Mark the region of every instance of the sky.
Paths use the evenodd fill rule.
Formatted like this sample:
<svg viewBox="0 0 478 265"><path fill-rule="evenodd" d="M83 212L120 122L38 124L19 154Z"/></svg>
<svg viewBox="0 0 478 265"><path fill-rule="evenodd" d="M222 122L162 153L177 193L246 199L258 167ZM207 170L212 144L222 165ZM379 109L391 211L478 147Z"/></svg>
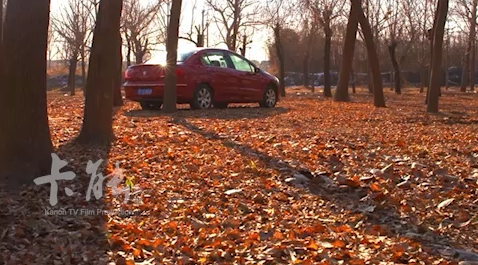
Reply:
<svg viewBox="0 0 478 265"><path fill-rule="evenodd" d="M252 60L257 60L259 61L268 60L268 54L266 46L267 44L267 39L270 35L268 30L261 29L255 32L251 43L248 47L250 48L246 52L246 57ZM201 12L204 5L203 0L183 0L183 7L182 11L180 32L188 32L191 27L191 25L194 2L196 2L196 12L197 16L194 17L195 23L196 24L200 23L201 19ZM213 47L213 44L219 42L221 36L217 36L217 25L211 25L210 30L210 38L209 45ZM68 0L51 0L51 9L52 17L58 11L62 4L66 3ZM196 47L189 41L180 39L178 43L178 49L182 50ZM155 56L164 56L164 52L159 51L152 55ZM222 44L214 47L223 48L227 48L226 44ZM147 2L155 0L139 0ZM160 46L157 50L163 50Z"/></svg>

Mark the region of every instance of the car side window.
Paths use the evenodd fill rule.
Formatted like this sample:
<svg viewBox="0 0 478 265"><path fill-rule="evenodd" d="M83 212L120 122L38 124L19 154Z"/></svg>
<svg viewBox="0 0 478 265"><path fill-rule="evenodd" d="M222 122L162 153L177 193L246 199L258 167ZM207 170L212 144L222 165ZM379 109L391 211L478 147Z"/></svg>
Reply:
<svg viewBox="0 0 478 265"><path fill-rule="evenodd" d="M215 67L227 68L227 65L225 57L223 53L221 52L207 52L202 54L200 59L202 64L206 66Z"/></svg>
<svg viewBox="0 0 478 265"><path fill-rule="evenodd" d="M254 68L249 62L238 56L234 54L230 54L231 61L232 61L234 66L236 70L240 71L249 72L254 72Z"/></svg>

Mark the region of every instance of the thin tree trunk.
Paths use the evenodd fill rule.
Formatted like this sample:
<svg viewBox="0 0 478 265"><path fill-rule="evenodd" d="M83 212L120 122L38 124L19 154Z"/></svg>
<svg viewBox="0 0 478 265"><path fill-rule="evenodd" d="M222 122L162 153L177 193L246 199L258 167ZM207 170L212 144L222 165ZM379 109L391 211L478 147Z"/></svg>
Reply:
<svg viewBox="0 0 478 265"><path fill-rule="evenodd" d="M307 44L303 59L303 86L307 88L310 86L310 76L309 78L310 70L310 55L312 47L314 40L315 29L314 25L312 25L308 34Z"/></svg>
<svg viewBox="0 0 478 265"><path fill-rule="evenodd" d="M132 50L131 43L128 39L127 42L127 67L131 66L132 62L131 63L131 58Z"/></svg>
<svg viewBox="0 0 478 265"><path fill-rule="evenodd" d="M233 8L234 12L232 26L232 32L230 49L235 52L237 49L238 36L239 32L241 16L241 1L239 0L234 0Z"/></svg>
<svg viewBox="0 0 478 265"><path fill-rule="evenodd" d="M120 20L122 9L122 0L101 0L100 2L96 25L94 31L86 88L86 98L83 123L78 141L87 144L109 145L114 137L112 128L113 98L113 92L117 77L117 61L119 45Z"/></svg>
<svg viewBox="0 0 478 265"><path fill-rule="evenodd" d="M470 51L471 44L468 44L467 52L463 60L463 67L461 79L461 83L460 90L461 92L465 92L469 82L469 76L470 78L469 71L470 55L471 49Z"/></svg>
<svg viewBox="0 0 478 265"><path fill-rule="evenodd" d="M307 51L304 55L303 60L303 85L305 88L309 88L309 55Z"/></svg>
<svg viewBox="0 0 478 265"><path fill-rule="evenodd" d="M373 79L374 95L374 105L377 107L385 107L385 100L383 92L382 80L381 75L378 55L376 50L372 32L368 19L365 16L361 5L361 1L352 0L352 4L354 7L357 18L361 26L362 31L365 39L367 49L368 57Z"/></svg>
<svg viewBox="0 0 478 265"><path fill-rule="evenodd" d="M425 69L420 69L420 88L419 92L422 93L424 92L424 89L426 85L427 74Z"/></svg>
<svg viewBox="0 0 478 265"><path fill-rule="evenodd" d="M171 11L170 21L168 29L167 46L167 64L165 76L165 84L163 104L164 104L163 111L167 113L171 113L176 111L177 97L177 78L176 74L177 56L177 50L178 44L180 16L181 10L182 0L176 0L172 2Z"/></svg>
<svg viewBox="0 0 478 265"><path fill-rule="evenodd" d="M279 75L280 91L281 97L286 97L285 84L285 70L284 55L281 37L281 26L277 23L274 27L273 31L274 31L275 48L279 62Z"/></svg>
<svg viewBox="0 0 478 265"><path fill-rule="evenodd" d="M338 82L335 95L334 96L334 101L342 102L346 102L350 101L348 90L349 83L353 60L355 48L356 36L358 28L358 22L357 17L355 14L354 5L352 5L350 9L346 31L345 38L343 46L342 59Z"/></svg>
<svg viewBox="0 0 478 265"><path fill-rule="evenodd" d="M84 44L81 49L81 62L82 80L82 89L85 95L86 77L87 73L86 72L86 50L85 52L86 47Z"/></svg>
<svg viewBox="0 0 478 265"><path fill-rule="evenodd" d="M140 44L139 46L137 42L136 44L136 50L134 56L135 54L135 64L139 64L143 63L144 53L142 48Z"/></svg>
<svg viewBox="0 0 478 265"><path fill-rule="evenodd" d="M46 86L47 46L50 0L17 0L9 1L5 21L2 43L0 47L0 104L0 122L1 126L0 143L0 180L14 187L24 184L32 185L34 177L50 174L52 145L48 123Z"/></svg>
<svg viewBox="0 0 478 265"><path fill-rule="evenodd" d="M78 60L78 52L76 51L74 51L72 56L69 61L69 71L67 87L68 87L68 91L70 92L70 96L74 96L75 95L76 81L76 72Z"/></svg>
<svg viewBox="0 0 478 265"><path fill-rule="evenodd" d="M475 75L476 69L475 64L476 56L476 52L475 43L473 46L470 62L470 91L475 91L476 73ZM476 42L475 39L474 42Z"/></svg>
<svg viewBox="0 0 478 265"><path fill-rule="evenodd" d="M123 102L121 89L123 80L123 66L122 45L122 41L121 32L119 35L119 45L118 43L119 48L117 56L117 76L115 86L114 84L113 105L114 107L118 107L123 106Z"/></svg>
<svg viewBox="0 0 478 265"><path fill-rule="evenodd" d="M393 41L392 42L389 46L389 52L392 63L394 70L394 85L395 93L397 94L401 94L401 73L398 61L397 62L396 54L397 42Z"/></svg>
<svg viewBox="0 0 478 265"><path fill-rule="evenodd" d="M325 36L324 57L324 87L323 94L324 92L324 97L332 97L331 86L330 66L331 58L331 46L332 34L332 30L330 27L330 25L326 25L325 29Z"/></svg>
<svg viewBox="0 0 478 265"><path fill-rule="evenodd" d="M370 61L371 60L367 59L367 84L368 92L369 94L373 94L374 90L373 77L372 71L370 67Z"/></svg>
<svg viewBox="0 0 478 265"><path fill-rule="evenodd" d="M353 68L351 70L352 86L352 90L353 94L356 94L356 80Z"/></svg>
<svg viewBox="0 0 478 265"><path fill-rule="evenodd" d="M244 56L246 55L247 43L247 37L245 34L243 37L243 41L241 51L241 55ZM200 36L199 34L198 36Z"/></svg>
<svg viewBox="0 0 478 265"><path fill-rule="evenodd" d="M4 14L3 5L3 0L0 0L0 44L2 40L3 30L3 12Z"/></svg>
<svg viewBox="0 0 478 265"><path fill-rule="evenodd" d="M470 61L470 69L469 74L470 90L474 92L475 83L476 79L475 74L475 68L476 46L476 27L477 11L477 7L478 1L474 0L473 3L472 11L472 15L470 31L471 48Z"/></svg>
<svg viewBox="0 0 478 265"><path fill-rule="evenodd" d="M427 106L427 112L433 113L437 113L439 110L438 104L439 102L440 86L441 80L440 81L441 71L442 51L443 47L444 27L445 27L448 10L449 0L438 0L436 12L436 17L433 29L432 40L433 47L432 51L433 63L431 66L430 81Z"/></svg>

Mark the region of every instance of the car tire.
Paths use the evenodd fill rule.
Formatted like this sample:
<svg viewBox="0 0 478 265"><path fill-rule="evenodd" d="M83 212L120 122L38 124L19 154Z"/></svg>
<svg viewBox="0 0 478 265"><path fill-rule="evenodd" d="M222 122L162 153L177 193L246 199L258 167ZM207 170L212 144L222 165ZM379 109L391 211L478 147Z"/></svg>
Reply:
<svg viewBox="0 0 478 265"><path fill-rule="evenodd" d="M219 103L214 103L214 108L221 109L226 109L228 107L228 103L218 102Z"/></svg>
<svg viewBox="0 0 478 265"><path fill-rule="evenodd" d="M207 109L212 107L213 97L212 91L207 85L201 84L195 90L193 95L193 99L190 105L192 109Z"/></svg>
<svg viewBox="0 0 478 265"><path fill-rule="evenodd" d="M266 88L263 95L263 100L259 103L261 107L266 108L274 108L277 102L277 93L275 89L272 87L270 86Z"/></svg>
<svg viewBox="0 0 478 265"><path fill-rule="evenodd" d="M148 102L140 102L141 108L144 110L160 110L162 105L162 103Z"/></svg>

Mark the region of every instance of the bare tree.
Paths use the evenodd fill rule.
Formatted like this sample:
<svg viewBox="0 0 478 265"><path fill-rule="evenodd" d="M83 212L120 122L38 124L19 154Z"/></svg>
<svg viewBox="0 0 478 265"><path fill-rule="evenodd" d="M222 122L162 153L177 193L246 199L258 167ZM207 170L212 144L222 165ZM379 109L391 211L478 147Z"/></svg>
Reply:
<svg viewBox="0 0 478 265"><path fill-rule="evenodd" d="M265 15L266 15L264 23L272 29L274 42L273 43L274 49L277 56L278 61L278 65L279 91L282 97L286 97L285 84L285 57L283 39L283 35L284 29L288 21L289 16L287 15L288 11L293 10L295 7L288 2L284 0L274 0L267 2L265 8Z"/></svg>
<svg viewBox="0 0 478 265"><path fill-rule="evenodd" d="M428 91L427 112L436 113L439 111L438 107L440 91L440 80L442 57L443 42L444 34L444 30L447 18L448 8L449 4L449 0L438 0L433 27L431 33L432 42L431 47L432 57L430 79Z"/></svg>
<svg viewBox="0 0 478 265"><path fill-rule="evenodd" d="M366 44L368 57L373 80L373 84L374 104L377 107L385 107L385 100L383 92L382 80L379 60L374 40L374 36L368 20L364 13L361 3L361 1L355 0L351 0L352 5L354 8L355 14L360 25L363 33Z"/></svg>
<svg viewBox="0 0 478 265"><path fill-rule="evenodd" d="M469 38L471 42L470 69L469 73L470 77L469 76L470 82L470 90L474 92L475 83L476 79L475 75L475 71L476 49L476 31L477 9L478 1L474 0L472 4L472 15L470 29L470 34Z"/></svg>
<svg viewBox="0 0 478 265"><path fill-rule="evenodd" d="M403 32L404 28L404 17L401 13L400 5L398 0L389 2L389 11L386 15L386 19L388 23L388 31L389 37L388 50L394 71L393 77L394 83L394 89L396 94L401 94L401 74L400 65L397 58L397 48Z"/></svg>
<svg viewBox="0 0 478 265"><path fill-rule="evenodd" d="M3 29L3 23L4 7L4 1L2 0L0 0L0 42L1 44Z"/></svg>
<svg viewBox="0 0 478 265"><path fill-rule="evenodd" d="M191 11L192 12L191 17L190 28L188 32L180 34L179 39L183 39L189 41L198 47L204 47L205 45L205 38L206 30L209 26L209 21L206 21L206 11L204 8L201 12L201 23L199 24L196 23L195 19L197 16L197 0L195 0L192 8Z"/></svg>
<svg viewBox="0 0 478 265"><path fill-rule="evenodd" d="M323 92L325 97L332 97L331 88L331 77L330 73L331 55L331 50L333 33L333 26L335 21L341 14L340 10L344 8L345 1L317 0L307 0L306 4L312 11L316 20L319 22L322 29L325 37L324 52L324 88Z"/></svg>
<svg viewBox="0 0 478 265"><path fill-rule="evenodd" d="M109 144L114 137L112 128L113 96L117 75L117 66L120 46L120 21L122 9L122 0L101 0L99 6L90 57L88 77L86 87L86 97L83 124L78 140L79 142L87 144Z"/></svg>
<svg viewBox="0 0 478 265"><path fill-rule="evenodd" d="M15 185L31 184L34 177L49 173L51 169L51 159L52 145L48 123L46 85L46 58L50 0L17 0L8 2L2 41L0 47L0 98L0 122L2 129L0 136L0 177L3 182Z"/></svg>
<svg viewBox="0 0 478 265"><path fill-rule="evenodd" d="M237 51L241 37L240 35L244 28L256 26L261 23L258 18L260 6L258 1L254 0L206 0L207 5L214 11L213 21L217 26L224 43L226 44L229 50Z"/></svg>
<svg viewBox="0 0 478 265"><path fill-rule="evenodd" d="M317 19L310 19L307 16L303 21L302 38L301 42L305 44L302 60L303 68L303 75L304 85L306 88L310 86L309 78L311 55L313 45L317 38L317 33L319 25Z"/></svg>
<svg viewBox="0 0 478 265"><path fill-rule="evenodd" d="M63 6L60 12L56 13L54 17L52 17L52 27L55 32L62 40L65 44L65 51L67 54L69 68L68 87L71 95L74 95L76 83L76 70L79 57L86 53L88 39L91 32L90 29L93 23L92 17L90 16L91 12L94 8L93 4L90 2L84 2L81 0L69 0L66 5ZM85 78L83 70L83 78Z"/></svg>
<svg viewBox="0 0 478 265"><path fill-rule="evenodd" d="M128 67L131 63L131 55L134 54L134 60L137 65L144 62L145 55L149 53L152 47L156 44L157 35L161 33L161 27L157 24L158 17L161 13L161 7L164 3L163 0L151 2L144 4L144 1L136 0L125 0L124 4L122 20L122 30L124 38L126 42L127 50L127 54L126 56Z"/></svg>
<svg viewBox="0 0 478 265"><path fill-rule="evenodd" d="M473 90L474 88L474 82L470 82L475 80L474 74L471 66L475 67L474 64L474 59L472 59L475 53L476 24L476 5L477 5L476 1L470 0L455 0L455 4L451 6L450 15L453 19L455 23L461 30L464 35L467 35L466 46L466 50L462 58L462 64L463 70L462 72L460 90L465 93L467 87L469 84Z"/></svg>
<svg viewBox="0 0 478 265"><path fill-rule="evenodd" d="M167 113L171 113L176 111L177 97L177 90L176 92L177 82L176 70L177 60L177 51L179 35L179 27L181 14L181 10L182 0L174 0L171 6L170 19L168 30L167 46L166 44L167 54L167 67L165 67L165 83L163 105L164 103L163 110Z"/></svg>
<svg viewBox="0 0 478 265"><path fill-rule="evenodd" d="M343 46L342 61L340 69L339 78L334 99L335 101L342 102L347 102L350 100L348 90L349 81L352 70L352 65L355 49L355 45L358 28L358 20L356 15L355 6L351 5L345 34L345 38Z"/></svg>

